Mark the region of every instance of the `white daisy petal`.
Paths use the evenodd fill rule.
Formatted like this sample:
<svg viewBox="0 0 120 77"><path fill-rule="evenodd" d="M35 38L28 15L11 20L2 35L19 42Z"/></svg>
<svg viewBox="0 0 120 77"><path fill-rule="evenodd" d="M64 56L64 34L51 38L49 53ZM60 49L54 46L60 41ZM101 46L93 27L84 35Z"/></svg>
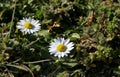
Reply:
<svg viewBox="0 0 120 77"><path fill-rule="evenodd" d="M31 18L24 18L17 23L17 27L15 28L20 29L20 31L25 33L26 34L31 34L40 30L41 29L40 25L41 25L38 20L35 20Z"/></svg>
<svg viewBox="0 0 120 77"><path fill-rule="evenodd" d="M63 44L67 45L69 43L70 39L65 40L65 43Z"/></svg>
<svg viewBox="0 0 120 77"><path fill-rule="evenodd" d="M74 46L74 45L71 41L71 43L68 43L67 46L72 47L70 46Z"/></svg>
<svg viewBox="0 0 120 77"><path fill-rule="evenodd" d="M73 48L74 44L72 42L71 43L69 39L64 40L66 39L63 38L56 38L58 39L54 39L53 42L50 43L49 50L50 54L54 55L56 57L61 58L68 55L69 52L70 54L70 52L74 47Z"/></svg>

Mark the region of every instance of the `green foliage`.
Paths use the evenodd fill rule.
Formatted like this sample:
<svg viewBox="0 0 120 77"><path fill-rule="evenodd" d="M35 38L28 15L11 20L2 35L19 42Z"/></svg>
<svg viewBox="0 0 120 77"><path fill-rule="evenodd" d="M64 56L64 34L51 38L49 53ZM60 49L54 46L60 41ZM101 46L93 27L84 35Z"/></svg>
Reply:
<svg viewBox="0 0 120 77"><path fill-rule="evenodd" d="M1 0L0 3L0 77L20 77L18 76L27 77L120 77L120 0ZM69 55L69 56L59 59L50 54L48 49L49 45L49 44L53 39L58 37L62 37L69 38L75 44L74 48ZM16 25L19 20L23 18L24 17L29 17L40 20L41 26L41 30L34 34L28 34L26 35L21 32L17 29L16 30Z"/></svg>

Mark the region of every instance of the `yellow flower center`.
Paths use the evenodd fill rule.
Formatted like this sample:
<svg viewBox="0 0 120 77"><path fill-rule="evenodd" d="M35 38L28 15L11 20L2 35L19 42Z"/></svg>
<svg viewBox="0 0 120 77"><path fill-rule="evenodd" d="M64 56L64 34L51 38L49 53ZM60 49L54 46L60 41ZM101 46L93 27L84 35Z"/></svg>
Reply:
<svg viewBox="0 0 120 77"><path fill-rule="evenodd" d="M29 22L25 22L24 25L25 28L30 29L34 26Z"/></svg>
<svg viewBox="0 0 120 77"><path fill-rule="evenodd" d="M57 50L61 52L63 52L67 49L65 45L64 44L60 44L57 46Z"/></svg>

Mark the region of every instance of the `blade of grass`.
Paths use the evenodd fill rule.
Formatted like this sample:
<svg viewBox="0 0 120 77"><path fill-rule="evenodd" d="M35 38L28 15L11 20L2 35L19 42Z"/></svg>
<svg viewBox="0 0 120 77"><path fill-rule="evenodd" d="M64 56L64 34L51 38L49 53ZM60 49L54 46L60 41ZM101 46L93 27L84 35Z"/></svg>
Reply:
<svg viewBox="0 0 120 77"><path fill-rule="evenodd" d="M10 36L10 34L12 30L14 17L15 15L16 6L16 2L15 0L13 10L12 17L10 25L10 31L9 29L8 39Z"/></svg>

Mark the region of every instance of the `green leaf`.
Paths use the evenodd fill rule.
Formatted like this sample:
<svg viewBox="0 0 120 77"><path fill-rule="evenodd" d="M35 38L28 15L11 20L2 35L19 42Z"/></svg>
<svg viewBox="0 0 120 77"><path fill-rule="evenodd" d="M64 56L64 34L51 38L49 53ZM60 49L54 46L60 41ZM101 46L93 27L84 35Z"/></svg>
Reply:
<svg viewBox="0 0 120 77"><path fill-rule="evenodd" d="M3 55L1 53L0 55L0 61L4 60L3 59Z"/></svg>
<svg viewBox="0 0 120 77"><path fill-rule="evenodd" d="M69 77L69 73L66 71L63 72L58 74L57 77Z"/></svg>
<svg viewBox="0 0 120 77"><path fill-rule="evenodd" d="M77 69L79 70L75 70L71 75L74 77L79 76L83 73L81 69Z"/></svg>
<svg viewBox="0 0 120 77"><path fill-rule="evenodd" d="M73 67L77 65L77 63L63 63L69 66Z"/></svg>
<svg viewBox="0 0 120 77"><path fill-rule="evenodd" d="M52 19L48 20L47 21L46 19L42 21L42 24L48 24L52 22Z"/></svg>
<svg viewBox="0 0 120 77"><path fill-rule="evenodd" d="M42 36L46 38L49 38L50 34L48 31L49 30L42 30L38 33L41 37Z"/></svg>
<svg viewBox="0 0 120 77"><path fill-rule="evenodd" d="M99 42L100 44L104 44L105 42L105 38L103 34L104 33L99 33L98 36Z"/></svg>
<svg viewBox="0 0 120 77"><path fill-rule="evenodd" d="M80 35L77 33L72 33L70 39L73 40L80 39Z"/></svg>

